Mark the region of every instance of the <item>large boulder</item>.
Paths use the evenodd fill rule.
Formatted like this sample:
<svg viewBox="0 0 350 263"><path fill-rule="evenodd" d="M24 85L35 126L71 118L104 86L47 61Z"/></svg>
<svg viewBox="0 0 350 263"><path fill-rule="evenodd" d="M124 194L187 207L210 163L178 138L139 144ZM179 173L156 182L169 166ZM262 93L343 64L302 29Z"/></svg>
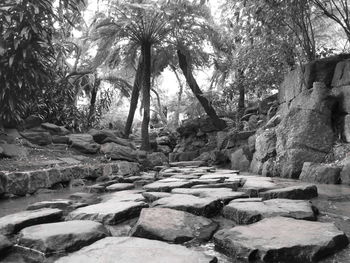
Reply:
<svg viewBox="0 0 350 263"><path fill-rule="evenodd" d="M261 134L257 135L255 143L255 158L263 163L269 159L270 158L275 156L276 154L276 133L274 129L268 129L264 131Z"/></svg>
<svg viewBox="0 0 350 263"><path fill-rule="evenodd" d="M187 212L180 211L166 208L149 208L142 210L139 218L133 230L132 236L153 239L175 243L181 243L189 241L195 238L204 241L209 240L217 228L217 224L209 219L200 216L196 216Z"/></svg>
<svg viewBox="0 0 350 263"><path fill-rule="evenodd" d="M302 169L299 179L303 181L316 183L333 184L339 184L340 182L340 176L341 168L333 165L318 163L305 162Z"/></svg>
<svg viewBox="0 0 350 263"><path fill-rule="evenodd" d="M71 221L54 223L37 225L22 229L19 235L18 244L24 247L36 250L48 255L54 253L71 252L77 250L109 235L109 233L103 225L99 223L91 221L78 221Z"/></svg>
<svg viewBox="0 0 350 263"><path fill-rule="evenodd" d="M52 143L52 138L50 133L44 130L43 131L39 130L35 130L31 131L32 130L25 130L27 131L20 132L21 136L26 139L30 142L34 144L44 146Z"/></svg>
<svg viewBox="0 0 350 263"><path fill-rule="evenodd" d="M304 162L322 162L333 146L333 136L332 121L331 117L332 113L332 104L333 100L330 99L330 90L322 83L314 83L312 90L305 90L301 93L293 100L289 111L276 130L277 140L276 149L281 169L281 176L289 178L298 178Z"/></svg>
<svg viewBox="0 0 350 263"><path fill-rule="evenodd" d="M75 263L79 262L90 263L110 263L114 262L123 263L160 263L164 262L179 263L214 263L218 260L212 256L207 256L200 252L189 249L180 245L169 244L161 241L130 237L108 237L98 241L91 245L56 261L56 263Z"/></svg>
<svg viewBox="0 0 350 263"><path fill-rule="evenodd" d="M98 152L100 148L100 145L94 142L93 137L89 134L70 134L69 137L69 143L73 149L75 149L79 151L80 152L88 154L94 154Z"/></svg>
<svg viewBox="0 0 350 263"><path fill-rule="evenodd" d="M244 152L242 148L239 149L230 154L231 169L234 169L242 171L248 171L250 166L250 162Z"/></svg>
<svg viewBox="0 0 350 263"><path fill-rule="evenodd" d="M119 132L111 130L105 129L101 130L91 129L88 133L93 136L94 141L100 144L110 143L111 142L124 146L129 147L135 150L136 148L135 146L130 140L126 139L120 137L121 134Z"/></svg>
<svg viewBox="0 0 350 263"><path fill-rule="evenodd" d="M58 135L62 136L67 135L71 132L63 126L59 126L51 123L43 123L42 122L41 127L50 132L51 135Z"/></svg>
<svg viewBox="0 0 350 263"><path fill-rule="evenodd" d="M169 163L169 159L168 158L164 153L160 152L155 152L147 154L146 160L144 161L144 165L147 167L152 168L156 166L161 166L166 165Z"/></svg>
<svg viewBox="0 0 350 263"><path fill-rule="evenodd" d="M314 222L283 217L272 217L247 226L239 226L229 229L221 230L214 235L214 244L226 254L234 259L243 259L247 261L272 262L301 262L309 263L317 261L326 256L333 253L338 250L346 247L349 242L347 236L332 223L326 223Z"/></svg>
<svg viewBox="0 0 350 263"><path fill-rule="evenodd" d="M15 158L25 158L28 156L28 152L26 148L18 145L13 144L1 143L0 142L0 147L2 150L0 153L0 157Z"/></svg>
<svg viewBox="0 0 350 263"><path fill-rule="evenodd" d="M101 152L106 155L113 160L122 160L132 162L137 162L137 156L136 151L129 147L120 145L112 142L110 143L106 143L101 146Z"/></svg>

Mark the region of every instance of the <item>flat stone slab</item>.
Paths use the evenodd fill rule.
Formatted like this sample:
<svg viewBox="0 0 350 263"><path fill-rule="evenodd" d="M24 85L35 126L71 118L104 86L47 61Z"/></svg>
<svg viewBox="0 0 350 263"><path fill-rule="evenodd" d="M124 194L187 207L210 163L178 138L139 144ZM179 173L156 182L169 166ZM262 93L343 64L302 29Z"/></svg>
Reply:
<svg viewBox="0 0 350 263"><path fill-rule="evenodd" d="M117 184L113 184L107 187L106 188L107 191L112 191L110 192L118 191L129 190L134 188L134 184L130 183L115 183Z"/></svg>
<svg viewBox="0 0 350 263"><path fill-rule="evenodd" d="M192 186L193 184L194 183L184 180L176 179L178 180L170 181L159 181L149 184L146 185L142 188L145 189L146 191L159 192L170 192L172 189L177 188L188 188ZM173 178L171 179L175 179L177 178Z"/></svg>
<svg viewBox="0 0 350 263"><path fill-rule="evenodd" d="M152 203L152 207L158 207L171 208L176 210L185 211L197 215L208 217L216 215L221 210L222 206L221 202L219 200L211 198L200 198L193 195L181 194L173 194L173 195L159 199Z"/></svg>
<svg viewBox="0 0 350 263"><path fill-rule="evenodd" d="M213 184L220 183L224 181L224 178L220 178L208 179L204 179L198 178L200 179L195 179L189 180L192 182L197 185L209 184Z"/></svg>
<svg viewBox="0 0 350 263"><path fill-rule="evenodd" d="M334 224L330 223L326 223L314 222L283 217L274 217L265 219L259 222L245 226L237 226L233 228L218 231L214 236L214 242L217 248L234 259L245 259L246 261L277 262L312 262L317 261L323 257L333 253L337 250L347 247L348 239L344 233L338 230Z"/></svg>
<svg viewBox="0 0 350 263"><path fill-rule="evenodd" d="M176 175L172 175L171 178L183 179L188 180L194 179L198 179L202 174L197 175L189 174L174 174Z"/></svg>
<svg viewBox="0 0 350 263"><path fill-rule="evenodd" d="M164 197L168 197L172 195L170 193L162 192L144 192L143 194L142 192L142 196L146 199L147 202L153 202L159 199Z"/></svg>
<svg viewBox="0 0 350 263"><path fill-rule="evenodd" d="M22 229L26 227L39 224L55 222L61 220L63 212L59 209L45 208L43 209L28 211L24 211L8 215L0 218L0 234L7 235L16 233Z"/></svg>
<svg viewBox="0 0 350 263"><path fill-rule="evenodd" d="M266 191L277 188L279 187L273 182L271 178L267 177L253 176L241 176L240 178L242 186L242 191L246 192L249 196L253 197L257 197L260 192Z"/></svg>
<svg viewBox="0 0 350 263"><path fill-rule="evenodd" d="M80 208L73 211L67 215L66 220L90 220L100 222L100 223L113 225L114 224L125 221L134 217L138 216L142 208L146 208L148 205L143 202L127 201L121 202L117 202L113 200L105 202Z"/></svg>
<svg viewBox="0 0 350 263"><path fill-rule="evenodd" d="M244 192L236 192L229 188L192 188L188 189L182 188L175 188L177 189L173 189L171 193L176 194L187 194L192 195L203 198L210 198L227 203L232 200L239 198L248 197Z"/></svg>
<svg viewBox="0 0 350 263"><path fill-rule="evenodd" d="M105 201L118 202L122 202L131 201L138 202L145 201L145 199L142 194L143 192L143 190L127 190L123 191L120 191L103 195L102 197L102 201L107 202Z"/></svg>
<svg viewBox="0 0 350 263"><path fill-rule="evenodd" d="M57 199L55 200L45 201L37 202L32 204L27 207L27 210L35 210L45 208L51 208L66 209L70 206L71 206L73 202L71 200L65 199Z"/></svg>
<svg viewBox="0 0 350 263"><path fill-rule="evenodd" d="M300 200L280 199L271 199L271 200L260 202L236 202L235 200L231 201L228 205L224 207L222 212L224 217L230 219L234 221L238 224L250 224L261 220L264 218L279 216L289 217L297 219L316 220L315 210L312 205L309 201Z"/></svg>
<svg viewBox="0 0 350 263"><path fill-rule="evenodd" d="M184 161L180 162L171 162L169 163L170 167L198 167L206 165L206 162L202 161Z"/></svg>
<svg viewBox="0 0 350 263"><path fill-rule="evenodd" d="M294 199L310 199L318 196L317 186L313 185L307 185L305 186L294 186L277 189L267 191L259 193L259 196L263 198L264 200L277 198Z"/></svg>
<svg viewBox="0 0 350 263"><path fill-rule="evenodd" d="M147 209L142 209L140 216L133 230L132 236L171 242L174 243L183 243L195 239L205 241L209 240L219 225L211 220L204 217L191 214L187 212L164 208L149 208Z"/></svg>
<svg viewBox="0 0 350 263"><path fill-rule="evenodd" d="M54 253L69 252L77 250L109 235L108 230L101 224L97 222L84 220L85 221L71 221L37 225L22 229L19 235L19 239L18 244L28 248L37 250L47 255Z"/></svg>
<svg viewBox="0 0 350 263"><path fill-rule="evenodd" d="M205 174L200 177L200 179L220 179L224 180L233 177L231 178L236 178L237 175L235 174L226 173L214 172L216 173L211 173Z"/></svg>
<svg viewBox="0 0 350 263"><path fill-rule="evenodd" d="M141 263L162 263L166 262L171 263L214 263L218 261L215 257L209 256L197 251L194 251L180 245L169 244L161 241L132 237L108 237L98 241L93 244L67 256L57 260L56 263L75 263L79 262L90 263Z"/></svg>
<svg viewBox="0 0 350 263"><path fill-rule="evenodd" d="M13 244L10 242L8 238L3 235L0 235L0 254L2 254L6 252L10 247L12 247Z"/></svg>
<svg viewBox="0 0 350 263"><path fill-rule="evenodd" d="M235 191L237 190L240 184L235 182L224 182L226 183L222 183L206 184L200 184L192 186L192 188L229 188Z"/></svg>

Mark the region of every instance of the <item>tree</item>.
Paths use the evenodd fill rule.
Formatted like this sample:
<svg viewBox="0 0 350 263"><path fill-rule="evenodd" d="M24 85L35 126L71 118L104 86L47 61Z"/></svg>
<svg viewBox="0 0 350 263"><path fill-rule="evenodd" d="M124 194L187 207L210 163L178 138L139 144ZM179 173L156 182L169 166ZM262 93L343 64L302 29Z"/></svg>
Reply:
<svg viewBox="0 0 350 263"><path fill-rule="evenodd" d="M347 0L311 0L319 9L325 16L334 21L341 26L345 33L347 37L348 41L350 41L350 30L349 9L349 1Z"/></svg>
<svg viewBox="0 0 350 263"><path fill-rule="evenodd" d="M52 1L48 0L37 1L33 0L14 1L6 0L0 4L0 33L2 37L0 44L0 66L2 70L0 72L0 122L10 123L14 124L20 122L21 119L27 115L31 108L40 104L39 100L44 100L47 91L52 91L56 85L55 81L60 77L59 74L60 60L57 59L58 51L61 46L53 41L60 33L54 26L54 22L64 23L79 13L84 2L81 0L62 0L58 1L58 8L54 7Z"/></svg>

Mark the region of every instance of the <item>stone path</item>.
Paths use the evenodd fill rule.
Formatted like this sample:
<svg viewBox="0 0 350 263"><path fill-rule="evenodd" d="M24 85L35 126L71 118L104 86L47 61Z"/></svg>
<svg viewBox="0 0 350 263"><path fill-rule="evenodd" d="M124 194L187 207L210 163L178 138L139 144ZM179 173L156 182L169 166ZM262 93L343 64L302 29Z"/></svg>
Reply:
<svg viewBox="0 0 350 263"><path fill-rule="evenodd" d="M95 185L89 188L90 193L78 193L71 195L69 199L48 200L29 205L28 210L0 218L0 255L6 255L3 262L11 262L10 258L15 254L21 254L21 249L26 248L52 261L61 262L90 262L105 263L118 261L130 263L149 262L194 262L241 262L236 260L270 262L296 262L314 262L347 246L348 242L347 235L331 222L325 222L323 215L313 203L318 195L318 188L314 185L308 185L272 178L241 174L237 171L227 170L201 166L202 162L171 163L171 168L160 168L158 173L143 173L139 175L119 175L98 179ZM216 252L211 245L214 241ZM45 262L42 258L36 262Z"/></svg>

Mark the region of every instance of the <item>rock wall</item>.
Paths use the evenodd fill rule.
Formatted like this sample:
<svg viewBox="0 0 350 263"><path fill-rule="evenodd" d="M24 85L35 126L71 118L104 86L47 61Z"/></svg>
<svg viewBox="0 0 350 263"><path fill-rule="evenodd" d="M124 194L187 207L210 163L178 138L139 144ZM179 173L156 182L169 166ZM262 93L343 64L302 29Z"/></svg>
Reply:
<svg viewBox="0 0 350 263"><path fill-rule="evenodd" d="M24 196L27 194L34 194L37 190L42 189L50 188L59 183L65 183L75 179L95 179L101 176L108 176L113 174L122 175L135 175L139 173L140 169L140 164L133 162L119 161L109 163L90 165L78 165L29 171L13 172L0 171L0 197L3 195L13 195Z"/></svg>
<svg viewBox="0 0 350 263"><path fill-rule="evenodd" d="M282 121L277 125L273 124L258 130L256 136L254 157L250 165L250 171L268 176L279 176L289 178L298 178L303 168L304 162L319 163L330 163L335 161L333 150L336 141L343 143L350 142L350 56L343 55L312 62L287 74L279 89L278 99L279 103L279 109L276 115ZM322 176L318 176L317 181L327 183L333 180L322 180ZM305 172L303 176L304 180L309 180L304 177L311 173Z"/></svg>

